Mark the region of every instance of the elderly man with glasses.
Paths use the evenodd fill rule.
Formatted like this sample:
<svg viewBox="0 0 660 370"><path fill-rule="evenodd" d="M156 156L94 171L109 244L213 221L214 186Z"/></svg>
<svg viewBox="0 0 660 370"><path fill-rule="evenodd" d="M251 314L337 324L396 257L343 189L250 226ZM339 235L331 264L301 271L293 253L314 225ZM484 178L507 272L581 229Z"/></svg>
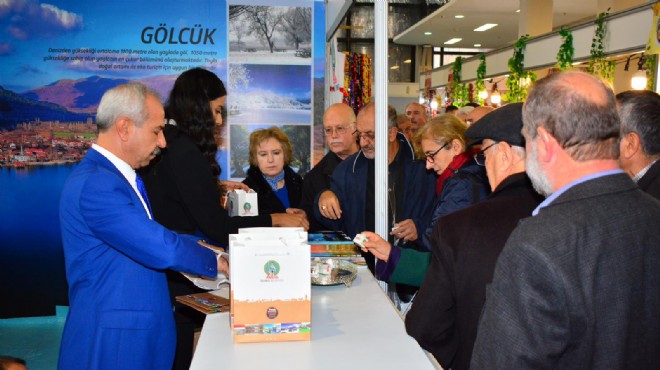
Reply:
<svg viewBox="0 0 660 370"><path fill-rule="evenodd" d="M330 190L325 191L318 196L314 211L318 220L329 229L341 230L351 237L365 230L375 230L375 206L374 202L375 176L374 162L375 150L375 105L371 102L358 113L356 134L360 142L361 150L338 165L332 176ZM424 231L430 218L435 180L434 175L426 170L422 161L416 160L411 145L403 135L397 132L395 115L388 120L388 165L389 178L388 223L396 228L398 242L408 247L418 239L418 232ZM365 258L371 271L374 272L374 257L366 253ZM390 236L394 243L394 235Z"/></svg>
<svg viewBox="0 0 660 370"><path fill-rule="evenodd" d="M325 190L330 189L330 179L337 165L351 155L357 152L359 149L355 133L356 121L356 117L352 108L346 104L341 103L337 103L330 106L326 111L323 117L323 127L326 143L329 150L325 156L317 163L311 171L307 173L304 179L300 208L304 210L308 216L310 224L309 232L326 229L314 218L314 202L317 195Z"/></svg>

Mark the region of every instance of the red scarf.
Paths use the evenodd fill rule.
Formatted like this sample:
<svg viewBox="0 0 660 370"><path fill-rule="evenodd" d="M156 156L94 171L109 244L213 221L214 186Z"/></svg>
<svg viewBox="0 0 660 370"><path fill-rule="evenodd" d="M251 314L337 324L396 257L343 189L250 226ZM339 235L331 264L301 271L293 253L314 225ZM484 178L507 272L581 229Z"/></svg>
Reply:
<svg viewBox="0 0 660 370"><path fill-rule="evenodd" d="M452 161L444 171L440 175L437 180L436 185L436 197L441 193L444 181L452 176L469 160L473 158L474 154L478 152L478 150L473 149L459 154L454 157Z"/></svg>

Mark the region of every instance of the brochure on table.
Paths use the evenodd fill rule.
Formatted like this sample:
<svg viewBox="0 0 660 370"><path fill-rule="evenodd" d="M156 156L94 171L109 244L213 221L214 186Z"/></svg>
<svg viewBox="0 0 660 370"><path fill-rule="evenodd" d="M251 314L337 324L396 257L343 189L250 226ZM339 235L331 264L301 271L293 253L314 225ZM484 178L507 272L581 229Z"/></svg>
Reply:
<svg viewBox="0 0 660 370"><path fill-rule="evenodd" d="M307 233L297 228L253 228L239 230L239 234L230 235L229 246L230 250L231 310L231 324L235 343L256 342L311 340L311 298L310 249L307 239Z"/></svg>

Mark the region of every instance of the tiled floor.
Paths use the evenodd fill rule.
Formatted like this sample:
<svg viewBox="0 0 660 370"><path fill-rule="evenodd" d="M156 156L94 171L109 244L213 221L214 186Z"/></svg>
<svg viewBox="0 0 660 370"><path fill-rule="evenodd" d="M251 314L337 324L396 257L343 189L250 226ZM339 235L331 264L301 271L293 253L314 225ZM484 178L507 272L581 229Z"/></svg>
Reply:
<svg viewBox="0 0 660 370"><path fill-rule="evenodd" d="M56 316L43 317L0 319L0 355L8 355L25 359L29 370L52 370L57 368L57 363L59 347L63 328L66 317L69 308L57 306L56 312Z"/></svg>

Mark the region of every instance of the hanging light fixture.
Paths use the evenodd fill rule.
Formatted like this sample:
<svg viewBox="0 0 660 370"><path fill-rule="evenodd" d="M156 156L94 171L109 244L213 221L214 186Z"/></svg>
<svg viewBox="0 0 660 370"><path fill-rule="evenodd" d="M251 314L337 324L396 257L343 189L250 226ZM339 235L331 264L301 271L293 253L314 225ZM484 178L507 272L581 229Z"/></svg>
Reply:
<svg viewBox="0 0 660 370"><path fill-rule="evenodd" d="M480 92L479 90L478 96L480 99L485 100L488 96L488 92L485 90L481 90Z"/></svg>
<svg viewBox="0 0 660 370"><path fill-rule="evenodd" d="M638 71L634 73L631 79L631 85L632 89L637 90L644 90L647 85L647 80L646 73L644 70L644 61L645 57L643 53L639 58L638 65Z"/></svg>
<svg viewBox="0 0 660 370"><path fill-rule="evenodd" d="M643 90L645 89L647 85L647 81L646 72L643 70L639 70L632 75L631 81L631 85L632 89L637 90Z"/></svg>
<svg viewBox="0 0 660 370"><path fill-rule="evenodd" d="M494 83L490 98L491 104L498 107L501 102L501 96L498 90L497 89L497 83Z"/></svg>

